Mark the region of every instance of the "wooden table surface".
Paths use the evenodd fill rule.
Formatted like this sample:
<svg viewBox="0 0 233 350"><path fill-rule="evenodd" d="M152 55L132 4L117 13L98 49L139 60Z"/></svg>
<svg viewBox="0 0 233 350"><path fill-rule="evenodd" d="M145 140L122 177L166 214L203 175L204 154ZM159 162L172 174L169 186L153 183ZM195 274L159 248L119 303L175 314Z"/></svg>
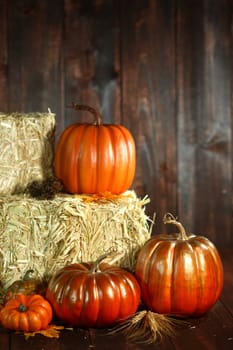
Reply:
<svg viewBox="0 0 233 350"><path fill-rule="evenodd" d="M88 330L78 329L61 331L59 338L47 338L41 335L37 335L26 340L23 334L10 331L0 328L0 350L88 350L92 349L103 350L137 350L141 349L156 350L166 350L170 349L189 350L233 350L233 250L224 251L220 251L223 262L225 278L223 291L220 299L208 314L200 318L188 319L186 325L177 327L173 338L164 338L162 342L145 345L131 343L121 334L112 336L108 336L102 332L95 330Z"/></svg>

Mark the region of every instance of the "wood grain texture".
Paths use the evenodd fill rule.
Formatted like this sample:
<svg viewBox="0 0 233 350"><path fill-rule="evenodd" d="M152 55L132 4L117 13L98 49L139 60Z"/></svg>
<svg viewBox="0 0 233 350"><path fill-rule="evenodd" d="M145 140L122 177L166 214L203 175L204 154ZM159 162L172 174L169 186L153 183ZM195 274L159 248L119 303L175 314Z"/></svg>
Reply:
<svg viewBox="0 0 233 350"><path fill-rule="evenodd" d="M38 350L78 350L76 349L87 350L93 349L100 350L120 350L118 349L127 350L139 350L143 349L148 350L170 350L175 349L169 339L164 339L163 343L157 343L145 346L128 342L124 335L110 336L105 333L107 332L90 329L91 330L83 329L78 329L63 331L60 334L59 339L50 339L37 334L35 338L30 338L26 340L23 334L19 334L5 331L0 326L0 345L6 346L1 350L31 350L29 349ZM11 342L6 342L9 338Z"/></svg>
<svg viewBox="0 0 233 350"><path fill-rule="evenodd" d="M178 129L177 141L178 147L178 211L180 218L191 232L207 236L219 246L223 242L232 245L232 172L232 120L231 99L232 92L231 88L232 80L232 39L230 35L232 20L232 2L226 1L188 1L179 0L177 4L177 53Z"/></svg>
<svg viewBox="0 0 233 350"><path fill-rule="evenodd" d="M226 308L230 311L231 315L233 315L233 292L232 294L233 288L233 274L232 270L233 262L233 255L231 249L225 250L219 252L222 259L224 272L224 281L223 290L221 296L221 301Z"/></svg>
<svg viewBox="0 0 233 350"><path fill-rule="evenodd" d="M8 3L8 65L9 111L26 111L24 112L36 111L47 112L48 107L59 116L61 115L62 95L62 89L61 85L62 79L62 71L61 67L62 55L63 8L63 0L56 1L56 7L53 2L39 1L23 1L17 2L10 0Z"/></svg>
<svg viewBox="0 0 233 350"><path fill-rule="evenodd" d="M10 331L5 329L3 329L0 325L0 348L3 350L10 350Z"/></svg>
<svg viewBox="0 0 233 350"><path fill-rule="evenodd" d="M139 196L148 193L152 200L148 210L151 216L156 211L156 231L161 232L165 230L161 222L161 218L166 211L176 212L176 126L175 103L175 66L174 7L172 1L155 1L139 1L129 2L121 1L121 24L122 100L123 121L133 132L136 142L138 155L136 177L134 183L134 187Z"/></svg>
<svg viewBox="0 0 233 350"><path fill-rule="evenodd" d="M65 81L65 99L66 105L70 105L72 102L90 105L100 111L106 124L118 120L120 113L118 71L119 67L117 50L119 46L118 37L118 14L116 4L113 0L106 0L102 1L94 0L82 1L70 0L65 2L65 32L64 59ZM86 113L79 113L66 109L65 116L66 125L76 122L87 121L92 122L92 117Z"/></svg>
<svg viewBox="0 0 233 350"><path fill-rule="evenodd" d="M8 67L8 52L7 41L8 37L7 28L7 0L2 0L0 3L0 43L1 47L0 54L0 112L7 112L8 110L8 77L7 73Z"/></svg>
<svg viewBox="0 0 233 350"><path fill-rule="evenodd" d="M232 346L233 320L232 316L227 309L223 306L220 300L213 308L209 313L198 319L197 318L186 320L188 326L184 326L181 332L177 331L176 336L172 339L176 349L185 349L194 350L198 349L203 350L220 350L218 349L230 350Z"/></svg>

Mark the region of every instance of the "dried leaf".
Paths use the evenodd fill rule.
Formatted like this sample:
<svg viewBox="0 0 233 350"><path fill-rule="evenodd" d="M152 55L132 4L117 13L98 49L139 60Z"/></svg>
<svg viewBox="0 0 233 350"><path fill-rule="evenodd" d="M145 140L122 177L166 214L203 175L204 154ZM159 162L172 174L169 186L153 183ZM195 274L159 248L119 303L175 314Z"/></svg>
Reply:
<svg viewBox="0 0 233 350"><path fill-rule="evenodd" d="M64 329L73 330L72 328L64 328L63 326L59 326L51 324L52 325L49 325L47 329L34 332L24 332L25 339L27 339L31 337L33 337L38 334L40 334L46 337L51 338L59 338L60 334L60 331Z"/></svg>
<svg viewBox="0 0 233 350"><path fill-rule="evenodd" d="M102 202L113 201L122 198L127 198L127 194L121 194L119 195L113 194L110 192L107 191L102 193L97 194L89 195L84 194L80 195L80 197L83 201L88 203L95 202ZM132 195L128 194L129 197Z"/></svg>

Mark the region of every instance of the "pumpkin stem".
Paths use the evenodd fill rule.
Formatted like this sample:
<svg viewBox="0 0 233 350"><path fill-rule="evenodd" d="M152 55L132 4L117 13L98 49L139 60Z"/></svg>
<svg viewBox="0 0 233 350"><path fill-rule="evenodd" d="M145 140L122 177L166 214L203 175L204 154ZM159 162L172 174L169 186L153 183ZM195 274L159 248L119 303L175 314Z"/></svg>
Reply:
<svg viewBox="0 0 233 350"><path fill-rule="evenodd" d="M35 273L33 272L35 271L31 269L27 271L26 271L25 275L23 277L23 281L27 281L31 279L31 274Z"/></svg>
<svg viewBox="0 0 233 350"><path fill-rule="evenodd" d="M92 269L91 267L91 272L94 273L98 271L99 264L105 259L106 259L109 254L107 253L105 254L104 254L97 258L97 259L93 264Z"/></svg>
<svg viewBox="0 0 233 350"><path fill-rule="evenodd" d="M85 105L79 104L75 104L77 103L72 102L71 106L67 106L68 108L72 108L77 111L88 111L93 114L95 119L94 118L94 123L99 126L100 125L102 124L102 118L100 114L97 110L92 107Z"/></svg>
<svg viewBox="0 0 233 350"><path fill-rule="evenodd" d="M115 250L111 250L111 251L104 254L99 257L98 258L93 264L92 269L91 267L91 272L94 273L98 271L99 271L99 266L102 261L106 259L108 259L110 264L113 264L123 256L123 252L121 253L120 253Z"/></svg>
<svg viewBox="0 0 233 350"><path fill-rule="evenodd" d="M27 311L27 306L23 304L20 304L18 307L18 311L20 312L24 312Z"/></svg>
<svg viewBox="0 0 233 350"><path fill-rule="evenodd" d="M182 240L186 240L187 238L187 236L184 228L182 224L178 221L176 219L172 214L168 213L166 213L163 218L163 223L166 224L172 224L178 227L180 235L180 237Z"/></svg>

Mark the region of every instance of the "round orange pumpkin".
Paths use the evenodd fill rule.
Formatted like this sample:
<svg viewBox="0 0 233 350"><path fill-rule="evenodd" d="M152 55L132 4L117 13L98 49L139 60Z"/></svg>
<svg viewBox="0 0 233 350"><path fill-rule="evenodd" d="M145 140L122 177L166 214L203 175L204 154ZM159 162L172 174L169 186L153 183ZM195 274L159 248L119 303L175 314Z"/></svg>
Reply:
<svg viewBox="0 0 233 350"><path fill-rule="evenodd" d="M32 332L41 330L46 329L48 325L52 319L52 308L48 301L43 298L42 296L37 294L31 295L18 294L14 296L14 298L9 300L1 310L0 313L0 319L3 326L4 327L12 330L28 332Z"/></svg>
<svg viewBox="0 0 233 350"><path fill-rule="evenodd" d="M219 297L223 286L223 269L221 260L217 250L213 243L205 237L192 235L187 236L183 227L171 214L167 214L164 218L164 223L176 225L180 232L177 234L173 234L156 235L147 241L138 254L135 270L135 274L141 287L143 302L153 311L164 314L180 316L184 317L189 316L199 316L205 313L215 304Z"/></svg>
<svg viewBox="0 0 233 350"><path fill-rule="evenodd" d="M49 282L46 297L53 307L58 318L68 324L85 327L107 327L123 321L135 313L140 302L140 287L134 275L122 268L104 263L98 264L102 259L102 257L94 263L79 263L66 266L58 271Z"/></svg>
<svg viewBox="0 0 233 350"><path fill-rule="evenodd" d="M100 116L94 109L87 106L73 104L72 106L77 110L86 110L94 113L95 121L93 124L73 124L66 128L61 135L58 141L55 153L55 174L63 183L67 192L77 194L85 193L88 194L110 192L114 194L119 194L129 189L133 181L135 173L136 155L134 138L126 127L119 125L103 124Z"/></svg>

